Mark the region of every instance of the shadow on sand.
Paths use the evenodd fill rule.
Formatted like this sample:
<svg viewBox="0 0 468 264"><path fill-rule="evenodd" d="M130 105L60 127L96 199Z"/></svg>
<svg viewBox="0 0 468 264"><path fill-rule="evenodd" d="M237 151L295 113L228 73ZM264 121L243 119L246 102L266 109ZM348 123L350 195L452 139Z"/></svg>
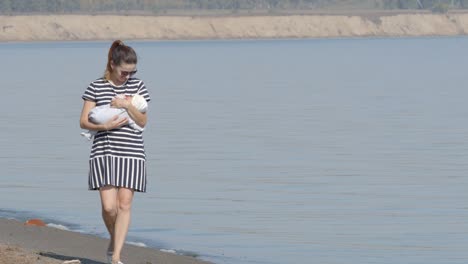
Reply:
<svg viewBox="0 0 468 264"><path fill-rule="evenodd" d="M69 256L61 255L55 253L49 252L40 252L39 254L42 256L56 259L64 261L76 260L80 260L81 262L81 264L106 264L106 263L85 258Z"/></svg>

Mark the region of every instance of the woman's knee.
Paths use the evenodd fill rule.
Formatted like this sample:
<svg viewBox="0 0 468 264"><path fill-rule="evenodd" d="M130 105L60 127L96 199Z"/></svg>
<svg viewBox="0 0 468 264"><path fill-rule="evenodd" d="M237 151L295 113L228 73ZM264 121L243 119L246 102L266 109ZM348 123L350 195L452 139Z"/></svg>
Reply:
<svg viewBox="0 0 468 264"><path fill-rule="evenodd" d="M131 209L132 201L130 200L124 199L126 200L123 200L119 201L118 210L121 211L129 211Z"/></svg>
<svg viewBox="0 0 468 264"><path fill-rule="evenodd" d="M108 215L113 216L117 214L117 209L118 211L117 204L115 203L103 203L102 206L102 210L104 214Z"/></svg>
<svg viewBox="0 0 468 264"><path fill-rule="evenodd" d="M117 203L117 190L115 187L111 186L105 186L100 189L101 200L102 210L106 215L116 215L117 213L118 208Z"/></svg>
<svg viewBox="0 0 468 264"><path fill-rule="evenodd" d="M120 191L119 189L118 202L118 210L130 210L132 205L133 195L133 191L128 189L121 189Z"/></svg>

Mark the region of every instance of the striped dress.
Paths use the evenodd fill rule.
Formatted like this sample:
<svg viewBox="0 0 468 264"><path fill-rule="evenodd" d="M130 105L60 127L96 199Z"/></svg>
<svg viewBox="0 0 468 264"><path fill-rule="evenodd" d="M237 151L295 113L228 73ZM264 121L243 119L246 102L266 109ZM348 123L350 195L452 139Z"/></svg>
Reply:
<svg viewBox="0 0 468 264"><path fill-rule="evenodd" d="M146 159L142 132L133 129L127 125L119 128L107 131L100 131L95 135L91 151L89 163L89 190L97 190L101 187L108 185L132 189L138 192L146 192L147 175L146 166ZM97 106L109 104L116 95L133 95L138 94L144 97L149 103L150 97L143 81L136 78L129 78L127 82L121 86L115 86L103 78L96 80L89 85L82 97L85 100L95 102Z"/></svg>

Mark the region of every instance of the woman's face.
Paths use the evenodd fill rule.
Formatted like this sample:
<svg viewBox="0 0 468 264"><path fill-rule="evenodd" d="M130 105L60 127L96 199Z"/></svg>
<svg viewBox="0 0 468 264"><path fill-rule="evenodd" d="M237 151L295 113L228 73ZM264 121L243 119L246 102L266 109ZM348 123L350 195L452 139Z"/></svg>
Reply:
<svg viewBox="0 0 468 264"><path fill-rule="evenodd" d="M123 63L117 66L113 65L113 70L112 74L114 78L113 79L117 81L118 81L119 84L122 83L126 82L128 78L129 78L137 72L136 68L136 64L131 64Z"/></svg>

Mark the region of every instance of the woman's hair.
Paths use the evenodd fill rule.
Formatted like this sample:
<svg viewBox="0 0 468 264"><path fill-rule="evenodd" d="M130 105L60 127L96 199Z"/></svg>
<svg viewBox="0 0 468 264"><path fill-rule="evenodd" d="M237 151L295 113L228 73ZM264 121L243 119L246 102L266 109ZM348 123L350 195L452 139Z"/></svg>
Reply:
<svg viewBox="0 0 468 264"><path fill-rule="evenodd" d="M112 69L111 64L117 66L123 63L130 64L137 64L137 56L135 51L131 47L126 45L120 40L115 40L112 44L109 50L108 55L108 59L106 68L104 76L105 79L109 80Z"/></svg>

